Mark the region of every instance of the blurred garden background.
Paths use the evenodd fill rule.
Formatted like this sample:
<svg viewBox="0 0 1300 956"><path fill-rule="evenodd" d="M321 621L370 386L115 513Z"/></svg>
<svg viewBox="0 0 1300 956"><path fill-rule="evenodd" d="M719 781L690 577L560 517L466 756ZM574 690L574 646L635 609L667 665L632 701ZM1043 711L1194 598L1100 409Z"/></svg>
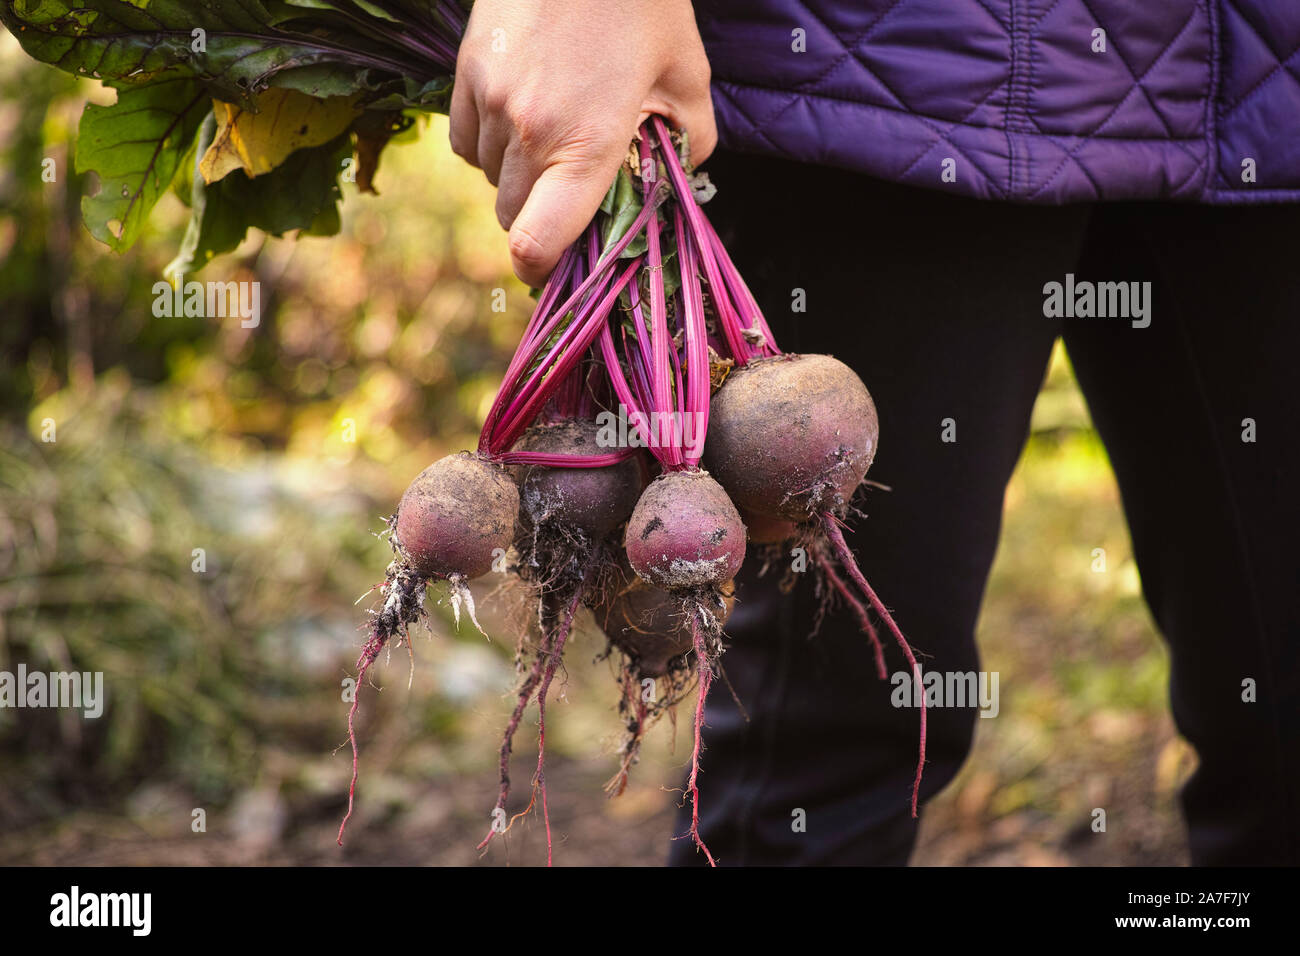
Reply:
<svg viewBox="0 0 1300 956"><path fill-rule="evenodd" d="M246 330L237 319L154 318L151 289L176 251L187 215L181 201L166 196L138 247L119 257L94 242L79 222L83 183L70 172L69 147L85 99L105 97L99 87L29 61L4 34L0 52L0 669L104 671L109 705L98 721L70 711L0 708L0 864L400 863L501 865L545 862L540 822L522 822L483 858L475 850L495 798L495 755L514 680L511 601L491 579L475 584L491 642L432 607L430 634L415 641L415 670L398 650L365 689L360 723L363 795L344 850L334 845L351 769L343 691L360 647L368 590L382 578L389 546L376 536L409 478L436 457L472 444L532 302L512 275L489 184L448 150L442 121L384 154L375 198L344 184L343 233L334 239L275 240L255 235L199 278L261 281L261 326ZM1032 438L1007 495L1004 533L979 634L987 669L1001 673L1001 717L981 722L973 760L926 814L918 864L1167 864L1187 861L1175 794L1195 762L1167 716L1167 656L1143 603L1113 479L1062 352L1057 354L1035 412ZM626 793L610 801L601 789L615 768L617 684L589 620L567 656L567 675L548 727L550 797L560 864L660 864L673 837L672 809L689 752L683 730L657 727ZM517 779L522 789L536 746L527 722L516 743ZM1105 835L1090 831L1095 806L1114 806ZM1093 572L1092 548L1106 548L1107 571ZM492 313L493 289L505 289L506 313ZM54 159L55 182L42 181L44 159Z"/></svg>

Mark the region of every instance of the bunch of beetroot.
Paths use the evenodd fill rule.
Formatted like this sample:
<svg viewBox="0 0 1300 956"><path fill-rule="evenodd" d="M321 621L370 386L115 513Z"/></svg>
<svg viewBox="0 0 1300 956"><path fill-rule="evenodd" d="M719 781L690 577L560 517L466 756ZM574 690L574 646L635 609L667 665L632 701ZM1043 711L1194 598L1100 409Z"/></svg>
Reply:
<svg viewBox="0 0 1300 956"><path fill-rule="evenodd" d="M698 828L701 733L705 701L720 666L726 621L736 598L733 581L751 544L769 547L795 540L812 554L825 592L845 600L873 643L878 673L885 677L883 651L867 610L874 609L917 673L916 663L906 639L857 566L840 529L876 452L879 422L870 395L854 371L828 355L783 355L752 296L700 207L712 187L684 167L685 144L657 116L644 123L614 186L584 236L568 249L543 290L482 430L478 451L449 456L424 469L405 493L389 525L393 556L358 664L360 681L386 645L409 640L409 627L424 615L425 584L446 580L457 619L463 606L478 626L468 582L506 555L535 604L537 631L520 642L518 693L501 745L499 794L482 847L540 801L552 858L544 762L546 698L580 608L589 607L619 658L626 737L610 793L621 793L649 725L695 691L692 764L687 789L693 806L692 839L713 863ZM538 762L525 808L508 818L513 736L534 698L538 709ZM920 757L912 797L913 815L924 760L925 712L922 708ZM355 763L349 813L356 784L355 702L348 721ZM644 694L644 681L657 681L661 692Z"/></svg>

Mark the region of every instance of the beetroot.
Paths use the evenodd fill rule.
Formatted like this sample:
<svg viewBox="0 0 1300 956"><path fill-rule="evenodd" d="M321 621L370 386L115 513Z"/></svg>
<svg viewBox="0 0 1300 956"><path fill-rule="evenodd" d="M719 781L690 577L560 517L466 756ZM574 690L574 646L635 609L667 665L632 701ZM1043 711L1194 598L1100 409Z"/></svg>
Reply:
<svg viewBox="0 0 1300 956"><path fill-rule="evenodd" d="M643 580L672 593L682 617L689 623L697 675L697 699L694 719L691 770L685 791L693 806L689 834L710 865L717 864L700 834L698 784L705 703L723 652L722 627L716 607L722 602L721 586L731 580L742 565L745 554L746 527L723 487L701 469L668 470L645 489L627 525L624 542L628 563ZM648 717L645 706L637 702L629 719L630 739L625 746L623 769L610 785L617 791L622 787ZM624 710L629 697L625 686Z"/></svg>
<svg viewBox="0 0 1300 956"><path fill-rule="evenodd" d="M872 398L852 370L827 355L782 355L756 301L701 210L679 155L680 142L657 116L643 126L633 148L637 163L622 171L614 189L622 224L600 214L565 253L541 293L479 436L478 455L444 459L419 476L390 525L396 554L362 659L360 678L390 637L406 638L406 626L422 614L426 579L448 579L454 609L471 601L465 578L488 571L506 548L515 547L512 568L528 585L538 624L521 638L514 707L499 749L500 787L483 847L537 805L542 812L549 865L553 852L544 761L548 690L559 670L578 607L591 606L620 656L621 711L628 733L612 791L622 791L646 729L693 692L695 699L690 775L682 794L693 803L689 835L710 864L716 864L700 833L699 792L705 702L715 679L723 676L724 629L748 540L767 565L797 557L777 586L787 590L812 561L820 590L849 606L872 641L879 675L885 674L884 654L867 609L882 617L918 676L915 655L859 569L840 529L875 454L879 430ZM538 705L538 758L528 805L508 815L512 740L531 701ZM597 443L596 412L616 409L621 423L617 450ZM652 457L662 475L646 486L644 464ZM917 784L924 759L925 716L923 703Z"/></svg>
<svg viewBox="0 0 1300 956"><path fill-rule="evenodd" d="M511 546L519 503L518 490L505 469L471 453L461 453L444 457L423 470L404 492L396 514L387 520L394 557L379 588L384 598L379 610L370 610L370 632L358 661L358 690L373 663L392 639L409 644L409 627L423 618L426 581L445 578L450 586L450 600L458 624L462 603L480 633L472 595L466 582L491 570L495 559ZM353 810L358 771L358 751L354 721L361 695L354 695L348 717L348 733L354 761L347 812L339 828L339 845Z"/></svg>
<svg viewBox="0 0 1300 956"><path fill-rule="evenodd" d="M683 615L681 602L671 594L647 583L622 561L615 583L602 596L593 613L597 622L612 644L628 656L639 678L657 678L667 674L674 659L681 658L694 648L694 640L690 623ZM714 610L718 624L724 625L734 605L734 582L727 581L719 589L721 599Z"/></svg>
<svg viewBox="0 0 1300 956"><path fill-rule="evenodd" d="M828 511L842 516L875 456L879 431L876 409L865 386L851 368L828 355L786 355L755 360L731 373L710 404L710 429L702 461L740 508L759 515L804 523Z"/></svg>
<svg viewBox="0 0 1300 956"><path fill-rule="evenodd" d="M645 489L627 525L624 542L628 563L643 580L672 593L682 617L689 623L698 678L691 767L685 792L693 804L690 836L711 866L716 863L700 834L698 784L705 703L723 650L722 629L717 610L722 585L732 580L745 558L746 527L723 487L701 469L666 471ZM610 785L616 790L621 789L647 719L646 707L637 703L629 720L630 738L624 750L624 768ZM625 687L624 702L629 698Z"/></svg>
<svg viewBox="0 0 1300 956"><path fill-rule="evenodd" d="M537 601L540 636L534 646L524 637L519 647L519 662L531 653L532 663L517 689L515 704L498 749L499 789L490 829L479 846L485 848L502 828L511 789L510 762L515 734L534 694L538 703L539 753L530 808L540 795L546 829L549 861L552 846L545 779L545 698L561 660L577 608L591 592L603 566L611 561L611 549L605 540L630 515L642 487L641 464L630 456L613 464L594 467L555 467L550 464L517 464L510 467L520 485L519 535L516 542L520 559L515 569L531 586ZM600 428L592 420L569 418L530 427L512 449L512 455L541 457L543 461L568 462L594 459L608 452L595 441Z"/></svg>
<svg viewBox="0 0 1300 956"><path fill-rule="evenodd" d="M514 466L520 485L520 531L551 527L564 532L580 532L591 540L599 540L611 534L630 516L642 489L641 467L635 458L628 458L617 464L598 468L556 468L541 466ZM595 421L568 419L560 422L533 426L525 433L513 450L579 457L599 455L606 450L597 445L596 437L600 429Z"/></svg>
<svg viewBox="0 0 1300 956"><path fill-rule="evenodd" d="M562 256L540 297L481 432L479 451L504 464L580 470L613 466L639 446L667 473L640 496L623 537L632 569L645 581L669 590L678 618L691 629L691 646L664 681L670 699L699 673L691 774L686 793L695 808L690 834L710 863L714 862L699 834L697 787L704 703L722 650L722 590L745 558L745 526L720 485L698 471L713 385L731 363L779 353L754 300L700 209L691 178L679 160L683 139L671 135L660 117L651 117L632 146L636 161L615 185L618 219L594 219L584 236ZM509 737L534 687L539 703L539 761L531 807L538 796L551 845L541 753L546 685L557 667L571 621L572 599L598 604L610 563L604 540L588 541L587 518L611 528L627 513L594 514L567 501L569 482L584 483L578 476L564 476L562 492L524 485L524 536L519 542L519 571L537 594L541 637L537 662L523 682L501 752L502 786L491 833L509 830L503 803L508 796ZM521 449L517 443L540 414L586 418L616 408L633 433L618 451L559 455ZM623 666L624 702L634 701L632 749L625 751L625 771L646 721L661 712L639 684L635 667ZM638 650L638 662L653 670L667 665L662 656ZM551 519L572 506L577 512L569 525ZM584 491L576 495L580 503L603 500ZM621 217L639 206L629 223Z"/></svg>
<svg viewBox="0 0 1300 956"><path fill-rule="evenodd" d="M878 636L865 610L868 604L884 623L905 657L916 681L922 676L912 649L894 619L862 573L840 529L854 496L876 454L879 432L876 408L865 386L853 370L829 355L788 355L754 359L731 373L710 401L710 429L703 460L738 506L759 517L804 523L813 533L809 541L825 584L823 594L837 594L857 616L875 651L877 674L884 678L885 666ZM912 790L911 812L916 817L925 758L927 714L922 700L918 762Z"/></svg>
<svg viewBox="0 0 1300 956"><path fill-rule="evenodd" d="M628 731L620 749L621 767L605 787L612 796L623 792L648 727L661 715L672 711L689 692L693 672L705 696L722 646L716 637L735 605L735 582L728 581L703 593L695 602L652 586L635 573L625 559L619 562L615 582L603 591L592 613L612 645L626 657L621 672L622 697L618 706ZM645 684L652 680L661 684L663 695L647 697ZM699 751L693 753L692 767L698 769ZM692 835L698 838L698 825L692 827ZM697 706L697 724L702 716Z"/></svg>
<svg viewBox="0 0 1300 956"><path fill-rule="evenodd" d="M746 528L738 512L722 487L703 470L667 472L653 481L643 492L627 525L624 542L629 564L647 582L668 591L690 591L718 586L734 577L744 561Z"/></svg>
<svg viewBox="0 0 1300 956"><path fill-rule="evenodd" d="M414 570L426 578L475 578L491 571L494 559L512 544L519 503L519 492L505 469L465 452L444 457L423 470L405 491L399 506L393 535L395 544Z"/></svg>
<svg viewBox="0 0 1300 956"><path fill-rule="evenodd" d="M736 507L747 529L747 538L750 544L759 545L778 545L797 537L800 528L794 522L752 512L738 506Z"/></svg>

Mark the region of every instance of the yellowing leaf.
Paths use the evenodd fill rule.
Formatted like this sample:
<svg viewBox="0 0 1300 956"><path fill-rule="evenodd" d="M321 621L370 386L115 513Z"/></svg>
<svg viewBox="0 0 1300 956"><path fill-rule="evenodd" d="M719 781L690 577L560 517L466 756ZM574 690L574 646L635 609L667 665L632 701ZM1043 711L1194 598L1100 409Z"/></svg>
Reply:
<svg viewBox="0 0 1300 956"><path fill-rule="evenodd" d="M258 113L214 99L213 110L217 123L216 135L200 162L199 169L206 183L210 184L223 178L235 169L241 169L251 178L273 170L297 149L322 145L335 138L348 128L355 115L351 97L316 98L291 89L273 88L258 96Z"/></svg>

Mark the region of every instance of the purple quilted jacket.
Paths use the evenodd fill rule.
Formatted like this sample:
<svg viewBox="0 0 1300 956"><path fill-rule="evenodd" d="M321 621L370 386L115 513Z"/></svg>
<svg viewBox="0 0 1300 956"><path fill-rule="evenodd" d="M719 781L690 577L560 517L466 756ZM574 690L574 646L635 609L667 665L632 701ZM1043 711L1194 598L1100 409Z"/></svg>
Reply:
<svg viewBox="0 0 1300 956"><path fill-rule="evenodd" d="M983 198L1050 203L1153 198L1229 202L1300 200L1300 0L696 0L697 16L714 72L714 97L722 145L734 149L853 169L889 180L956 191Z"/></svg>

